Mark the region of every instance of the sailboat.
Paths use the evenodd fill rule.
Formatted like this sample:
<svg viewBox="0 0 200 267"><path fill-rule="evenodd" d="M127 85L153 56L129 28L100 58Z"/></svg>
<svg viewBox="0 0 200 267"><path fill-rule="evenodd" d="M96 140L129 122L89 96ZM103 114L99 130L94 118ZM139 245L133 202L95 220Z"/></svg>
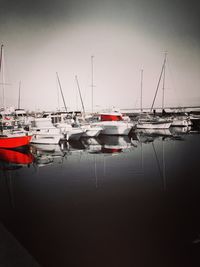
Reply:
<svg viewBox="0 0 200 267"><path fill-rule="evenodd" d="M33 136L29 133L23 130L14 130L14 127L10 127L10 129L5 129L7 128L3 120L3 118L1 115L0 122L0 148L16 148L28 145L32 137ZM1 45L0 58L0 73L2 73L3 63L3 44ZM3 93L3 98L4 98L4 91ZM4 99L3 99L3 103L4 103Z"/></svg>
<svg viewBox="0 0 200 267"><path fill-rule="evenodd" d="M86 122L85 117L85 109L82 97L80 88L78 80L78 78L79 77L75 76L76 81L81 102L83 113L83 121L80 122L80 127L84 132L82 136L83 137L97 137L100 133L102 131L102 127L99 127L91 122Z"/></svg>
<svg viewBox="0 0 200 267"><path fill-rule="evenodd" d="M142 113L142 99L141 102L141 113L137 123L136 126L137 129L169 129L170 125L171 127L172 120L167 118L163 118L153 115L153 116L149 114L145 113ZM156 91L151 108L151 112L152 112L154 104L157 94L159 86L162 76L163 74L163 79L164 81L165 73L166 56L166 52L163 64ZM141 100L142 98L142 91L143 69L141 72ZM163 90L164 92L164 88L163 86ZM164 82L163 83L164 85Z"/></svg>
<svg viewBox="0 0 200 267"><path fill-rule="evenodd" d="M58 123L55 124L56 127L60 130L64 137L63 139L68 141L71 140L79 140L81 136L82 136L85 131L78 125L75 122L73 126L71 122L70 124L69 122L66 117L61 117ZM56 73L59 86L63 102L65 108L66 114L68 114L67 109L67 108L64 97L60 81L58 74L59 73ZM75 115L74 117L76 117Z"/></svg>
<svg viewBox="0 0 200 267"><path fill-rule="evenodd" d="M184 112L176 112L172 117L170 113L169 115L164 109L165 95L165 73L167 57L167 53L165 51L165 56L162 70L160 78L160 80L163 75L162 95L162 119L171 120L171 126L177 127L185 127L193 125L188 114ZM158 91L159 83L158 85L154 99L151 110L153 108L154 100L155 102L156 95Z"/></svg>

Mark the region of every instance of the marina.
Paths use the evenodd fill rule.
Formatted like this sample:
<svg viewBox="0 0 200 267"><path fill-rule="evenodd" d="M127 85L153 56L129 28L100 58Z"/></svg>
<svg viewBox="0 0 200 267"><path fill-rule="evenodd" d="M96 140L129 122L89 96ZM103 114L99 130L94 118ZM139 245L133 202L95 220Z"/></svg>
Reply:
<svg viewBox="0 0 200 267"><path fill-rule="evenodd" d="M68 111L58 73L57 78L65 110L36 112L23 109L18 104L18 108L2 108L0 112L0 192L1 198L0 233L3 237L2 246L3 253L12 253L12 257L3 257L5 264L15 264L20 261L20 267L28 265L47 267L64 266L150 266L193 266L197 261L200 265L199 254L200 218L198 214L200 190L198 171L200 142L200 114L199 107L189 108L165 108L164 104L158 110L154 104L166 61L166 54L151 108L147 111L142 105L142 92L141 96L141 108L137 110L121 110L114 107L93 112L85 111L77 76L76 80L83 109ZM3 49L1 45L1 60Z"/></svg>
<svg viewBox="0 0 200 267"><path fill-rule="evenodd" d="M15 256L2 258L5 264L15 264L20 260L20 267L28 265L47 267L64 266L150 266L193 266L197 261L200 265L199 254L200 218L198 214L200 190L198 170L199 161L198 156L200 145L200 107L187 108L159 108L154 107L158 86L150 110L143 108L141 95L141 108L137 110L121 110L114 107L94 112L85 111L77 76L76 80L81 98L82 110L67 110L60 79L57 74L60 90L63 100L64 110L36 112L18 108L2 108L0 112L0 167L1 223L0 232L3 236L2 246L4 254L10 251ZM164 69L164 64L160 77L160 82Z"/></svg>
<svg viewBox="0 0 200 267"><path fill-rule="evenodd" d="M2 1L0 11L0 267L200 267L200 180L199 176L200 126L200 93L199 89L200 51L200 5L198 1L130 0L111 0L107 1L87 0L50 0L30 1L21 0L17 1Z"/></svg>

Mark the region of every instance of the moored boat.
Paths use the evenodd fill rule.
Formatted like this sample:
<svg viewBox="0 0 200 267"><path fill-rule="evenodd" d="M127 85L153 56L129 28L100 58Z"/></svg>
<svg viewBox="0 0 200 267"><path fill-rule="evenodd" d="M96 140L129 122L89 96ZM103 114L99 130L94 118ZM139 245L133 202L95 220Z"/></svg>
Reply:
<svg viewBox="0 0 200 267"><path fill-rule="evenodd" d="M30 143L32 136L33 135L24 132L18 133L13 133L9 132L11 133L4 133L0 135L0 148L16 148L26 146Z"/></svg>
<svg viewBox="0 0 200 267"><path fill-rule="evenodd" d="M140 117L136 125L136 128L139 129L168 129L171 125L172 121L170 119L166 119L158 117L148 116L141 118Z"/></svg>
<svg viewBox="0 0 200 267"><path fill-rule="evenodd" d="M99 121L95 123L94 124L94 125L99 126L103 128L101 132L101 134L108 135L128 135L130 132L133 125L128 121L123 120L123 117L121 113L117 111L112 111L114 112L110 112L100 113L99 116Z"/></svg>
<svg viewBox="0 0 200 267"><path fill-rule="evenodd" d="M58 144L62 136L60 129L56 128L52 123L50 118L35 118L32 122L32 126L31 130L33 134L33 139L32 137L31 143L42 144Z"/></svg>

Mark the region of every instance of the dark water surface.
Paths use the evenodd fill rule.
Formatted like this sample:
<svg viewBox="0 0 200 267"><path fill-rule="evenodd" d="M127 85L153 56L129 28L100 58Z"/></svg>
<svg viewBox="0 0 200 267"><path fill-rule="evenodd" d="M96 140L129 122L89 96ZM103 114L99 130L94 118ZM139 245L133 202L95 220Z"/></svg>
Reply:
<svg viewBox="0 0 200 267"><path fill-rule="evenodd" d="M116 137L103 137L97 140L91 139L62 145L62 147L45 147L32 147L31 150L34 155L34 161L28 165L6 164L5 153L1 151L0 192L0 219L5 226L42 266L46 267L57 266L93 266L97 267L128 266L142 267L147 266L200 266L200 177L199 173L200 165L200 134L191 133L185 134L162 135L136 134L132 138Z"/></svg>

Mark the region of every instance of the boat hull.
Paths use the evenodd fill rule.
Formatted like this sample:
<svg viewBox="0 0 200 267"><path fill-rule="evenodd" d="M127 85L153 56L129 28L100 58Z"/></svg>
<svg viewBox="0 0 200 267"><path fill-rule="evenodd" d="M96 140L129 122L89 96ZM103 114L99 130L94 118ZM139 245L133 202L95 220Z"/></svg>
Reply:
<svg viewBox="0 0 200 267"><path fill-rule="evenodd" d="M155 123L149 122L141 122L141 123L139 122L136 126L137 129L167 129L171 126L171 122L153 122Z"/></svg>
<svg viewBox="0 0 200 267"><path fill-rule="evenodd" d="M84 133L81 129L75 129L72 131L67 132L66 139L66 140L70 141L71 140L79 140L82 136Z"/></svg>
<svg viewBox="0 0 200 267"><path fill-rule="evenodd" d="M34 135L31 141L32 144L58 144L61 138L61 136L59 135Z"/></svg>
<svg viewBox="0 0 200 267"><path fill-rule="evenodd" d="M32 136L30 135L16 136L12 136L12 135L10 136L0 137L0 148L16 148L26 146L30 143Z"/></svg>

